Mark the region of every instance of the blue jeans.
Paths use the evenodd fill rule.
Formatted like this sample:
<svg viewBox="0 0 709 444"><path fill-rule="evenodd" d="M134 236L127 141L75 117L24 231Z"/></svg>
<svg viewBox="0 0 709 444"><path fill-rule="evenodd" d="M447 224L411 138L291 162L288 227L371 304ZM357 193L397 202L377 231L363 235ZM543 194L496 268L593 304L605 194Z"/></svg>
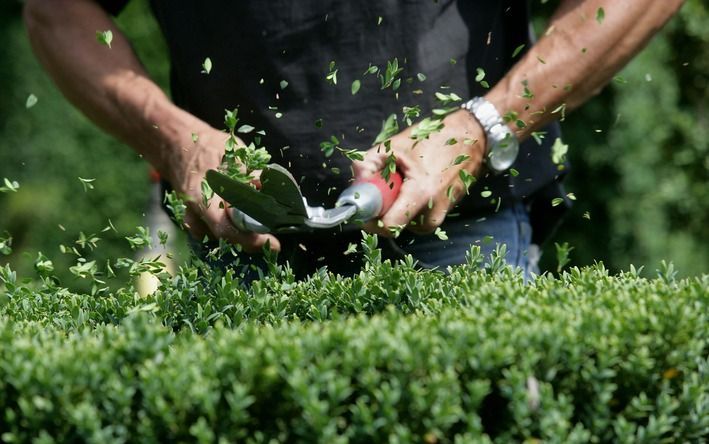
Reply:
<svg viewBox="0 0 709 444"><path fill-rule="evenodd" d="M532 233L528 212L524 204L516 203L496 212L472 217L448 217L441 226L448 238L445 242L434 235L416 235L405 231L396 239L379 239L383 259L398 260L410 253L422 268L435 268L445 271L446 267L464 263L466 255L472 245L479 245L485 258L489 258L498 244L506 244L506 260L511 266L522 269L527 280L537 272L538 248L530 242ZM298 278L303 278L325 266L332 272L345 276L350 276L359 272L363 263L360 243L362 234L358 231L321 230L316 232L277 235L282 245L277 261L282 264L288 263ZM243 282L247 285L254 280L267 273L268 268L262 255L239 254L236 258L232 257L210 260L206 254L215 245L204 245L192 240L191 245L199 256L215 267L233 266L241 276ZM351 244L357 245L357 252L347 255L343 254Z"/></svg>
<svg viewBox="0 0 709 444"><path fill-rule="evenodd" d="M532 273L539 274L538 265L539 253L536 245L531 244L532 232L528 212L524 204L516 203L495 213L473 218L452 217L445 220L441 227L449 239L442 242L436 235L417 236L409 233L403 234L394 242L392 248L399 250L401 254L411 254L423 268L437 268L444 269L448 266L457 265L465 262L465 256L472 245L479 245L483 256L488 259L499 243L507 246L505 259L508 264L516 268L521 268L528 279Z"/></svg>

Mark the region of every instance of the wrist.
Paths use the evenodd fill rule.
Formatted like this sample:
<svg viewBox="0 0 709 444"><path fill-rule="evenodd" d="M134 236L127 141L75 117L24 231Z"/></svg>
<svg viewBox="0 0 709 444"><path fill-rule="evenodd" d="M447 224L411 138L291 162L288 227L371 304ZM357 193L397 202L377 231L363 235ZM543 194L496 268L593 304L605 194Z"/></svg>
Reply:
<svg viewBox="0 0 709 444"><path fill-rule="evenodd" d="M456 140L465 147L465 153L470 156L472 162L465 162L461 165L468 173L476 175L487 153L486 147L487 143L487 138L483 129L478 120L467 111L463 109L452 112L446 118L446 126L456 129Z"/></svg>
<svg viewBox="0 0 709 444"><path fill-rule="evenodd" d="M202 140L210 138L211 133L217 131L204 122L178 107L165 97L147 101L142 111L150 136L145 139L150 143L140 151L159 173L175 187L184 180L199 153Z"/></svg>
<svg viewBox="0 0 709 444"><path fill-rule="evenodd" d="M496 173L500 173L510 168L516 160L519 150L519 142L513 131L507 126L497 108L490 102L484 98L480 97L475 97L461 105L462 109L469 113L471 117L478 121L486 137L484 160L489 169Z"/></svg>

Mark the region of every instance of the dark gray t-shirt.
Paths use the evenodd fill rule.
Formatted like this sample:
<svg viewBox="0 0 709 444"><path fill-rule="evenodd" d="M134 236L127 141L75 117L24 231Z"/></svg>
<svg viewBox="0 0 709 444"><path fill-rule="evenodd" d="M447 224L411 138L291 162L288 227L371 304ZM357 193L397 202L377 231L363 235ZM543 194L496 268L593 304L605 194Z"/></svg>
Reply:
<svg viewBox="0 0 709 444"><path fill-rule="evenodd" d="M239 108L240 121L267 132L262 140L275 161L291 169L312 204L330 204L351 179L350 160L337 152L326 159L319 144L334 135L344 148L366 149L371 146L385 118L394 112L401 119L403 106L420 106L422 118L438 106L434 92L454 92L465 99L487 92L475 79L478 67L485 71L485 80L491 86L501 79L517 59L511 56L520 45L530 46L528 3L519 1L458 0L420 1L386 0L349 1L339 0L198 1L151 0L152 8L168 43L171 60L171 87L174 103L216 127L223 128L224 109ZM518 160L514 166L520 175L481 176L459 208L461 212L480 212L517 200L530 200L543 188L546 200L558 194L559 169L551 162L550 147L558 134L557 125L551 125L542 146L530 140L522 144ZM371 64L383 69L395 57L402 68L400 89L381 89L377 76L363 74ZM116 14L127 0L102 1L107 10ZM326 80L332 61L337 72L337 85ZM209 56L213 67L209 75L201 73L204 59ZM359 79L362 85L356 96L351 94L351 83ZM539 213L553 219L551 205Z"/></svg>

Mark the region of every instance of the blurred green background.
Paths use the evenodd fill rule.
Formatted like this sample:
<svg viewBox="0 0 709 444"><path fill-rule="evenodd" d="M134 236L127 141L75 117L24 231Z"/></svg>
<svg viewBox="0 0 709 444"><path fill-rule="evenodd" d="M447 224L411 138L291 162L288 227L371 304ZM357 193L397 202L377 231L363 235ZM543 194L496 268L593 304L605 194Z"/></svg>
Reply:
<svg viewBox="0 0 709 444"><path fill-rule="evenodd" d="M709 12L703 0L690 0L655 40L598 96L566 118L562 125L574 168L566 187L577 196L577 202L561 229L545 248L543 266L555 268L554 242L567 242L574 247L571 264L580 266L602 260L612 270L627 269L629 264L646 265L645 273L652 273L663 259L673 262L683 276L709 272ZM105 263L107 259L133 255L124 236L135 233L135 226L144 225L149 183L147 165L132 151L98 130L60 95L32 55L21 20L21 2L14 0L0 2L0 182L4 177L20 182L19 192L0 193L0 240L12 236L12 253L0 256L0 265L8 262L24 276L30 275L39 250L54 261L57 274L66 286L82 286L67 270L76 263L76 256L61 253L59 245L76 246L81 233L96 234L101 238L95 249L86 246L81 252L87 259ZM168 67L164 44L145 0L133 0L117 22L133 42L144 64L160 85L167 89ZM86 191L79 178L95 178L94 189ZM39 99L29 110L24 104L31 93ZM542 26L548 6L538 12L537 25ZM110 223L117 229L99 233Z"/></svg>

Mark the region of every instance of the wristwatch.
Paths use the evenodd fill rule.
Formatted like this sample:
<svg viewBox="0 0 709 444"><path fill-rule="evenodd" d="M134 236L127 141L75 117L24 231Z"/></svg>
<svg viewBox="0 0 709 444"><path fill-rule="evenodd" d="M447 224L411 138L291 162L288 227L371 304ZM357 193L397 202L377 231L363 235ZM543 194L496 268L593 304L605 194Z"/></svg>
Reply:
<svg viewBox="0 0 709 444"><path fill-rule="evenodd" d="M478 121L484 129L487 139L487 153L485 161L489 169L496 173L500 173L510 168L515 161L519 151L519 142L517 138L506 124L493 104L481 97L475 97L461 105L461 108L468 110Z"/></svg>

